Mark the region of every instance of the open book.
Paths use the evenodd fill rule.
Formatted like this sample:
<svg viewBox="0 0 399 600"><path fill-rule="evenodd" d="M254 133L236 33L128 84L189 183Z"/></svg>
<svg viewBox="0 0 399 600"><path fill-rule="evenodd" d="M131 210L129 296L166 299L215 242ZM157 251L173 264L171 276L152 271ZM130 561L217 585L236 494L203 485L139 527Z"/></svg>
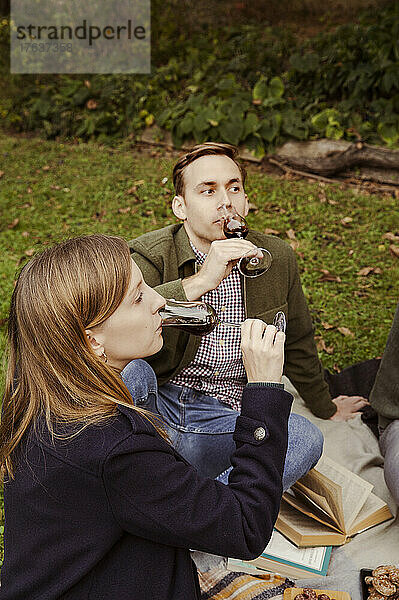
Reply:
<svg viewBox="0 0 399 600"><path fill-rule="evenodd" d="M373 486L362 478L323 455L316 467L295 483L288 492L284 492L278 518L275 525L276 529L299 547L310 546L334 546L343 544L351 537L358 533L393 517L389 507L382 500L372 493Z"/></svg>

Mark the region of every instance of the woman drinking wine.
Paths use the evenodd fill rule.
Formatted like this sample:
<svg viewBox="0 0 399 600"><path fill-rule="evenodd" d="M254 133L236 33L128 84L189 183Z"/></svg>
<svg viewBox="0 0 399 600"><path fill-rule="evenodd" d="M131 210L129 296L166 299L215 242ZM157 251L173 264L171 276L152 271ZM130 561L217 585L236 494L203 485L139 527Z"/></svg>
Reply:
<svg viewBox="0 0 399 600"><path fill-rule="evenodd" d="M0 600L17 600L189 600L199 598L198 578L188 549L251 560L260 554L269 540L281 500L283 467L287 443L287 423L292 397L279 386L283 369L284 334L258 320L246 320L242 326L242 349L248 380L234 436L236 446L228 485L202 477L172 448L158 418L135 403L147 395L156 393L155 375L147 363L140 360L141 373L131 397L119 373L129 362L157 353L163 345L160 313L166 301L145 284L125 242L117 237L95 235L72 239L47 250L30 261L20 272L12 297L8 328L9 360L0 431L0 462L4 483L5 511L5 559L1 576Z"/></svg>

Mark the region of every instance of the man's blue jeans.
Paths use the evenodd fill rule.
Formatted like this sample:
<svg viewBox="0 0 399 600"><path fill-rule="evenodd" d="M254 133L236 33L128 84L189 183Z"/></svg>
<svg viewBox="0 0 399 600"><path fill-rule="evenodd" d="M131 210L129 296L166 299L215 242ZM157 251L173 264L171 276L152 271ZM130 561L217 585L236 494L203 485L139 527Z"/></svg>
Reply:
<svg viewBox="0 0 399 600"><path fill-rule="evenodd" d="M157 395L157 388L155 375L149 364L142 360L135 360L128 364L122 372L122 376L136 404L162 416L173 445L182 456L198 469L199 473L226 483L231 469L230 458L235 449L233 438L236 419L239 413L211 397L189 388L167 383L160 387ZM323 436L319 429L305 418L296 414L290 414L288 426L288 446L283 477L283 490L287 489L314 466L321 456L323 445Z"/></svg>

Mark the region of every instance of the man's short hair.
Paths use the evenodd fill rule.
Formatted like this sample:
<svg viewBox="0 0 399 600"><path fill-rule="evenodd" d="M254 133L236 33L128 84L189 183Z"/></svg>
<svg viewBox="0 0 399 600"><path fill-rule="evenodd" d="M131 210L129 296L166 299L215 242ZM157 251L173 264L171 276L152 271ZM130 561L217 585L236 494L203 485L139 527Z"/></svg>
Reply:
<svg viewBox="0 0 399 600"><path fill-rule="evenodd" d="M238 154L238 149L232 145L223 143L205 142L206 143L196 145L186 154L180 157L173 170L173 182L176 195L184 195L184 171L186 167L200 157L205 156L219 155L229 157L236 164L240 171L243 184L244 186L246 175L246 168L237 160Z"/></svg>

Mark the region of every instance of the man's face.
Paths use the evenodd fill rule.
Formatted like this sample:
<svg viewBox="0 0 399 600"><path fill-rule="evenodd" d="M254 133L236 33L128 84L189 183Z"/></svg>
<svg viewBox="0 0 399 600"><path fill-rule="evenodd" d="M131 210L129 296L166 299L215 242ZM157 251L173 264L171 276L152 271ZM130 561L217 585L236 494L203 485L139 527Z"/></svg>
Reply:
<svg viewBox="0 0 399 600"><path fill-rule="evenodd" d="M173 203L173 209L176 216L184 221L185 228L190 239L197 249L207 253L212 242L216 240L225 239L222 227L220 207L225 203L227 207L233 206L239 214L245 217L248 212L248 200L244 191L241 174L239 168L229 157L221 155L214 156L202 156L187 166L184 172L184 196L175 196Z"/></svg>

